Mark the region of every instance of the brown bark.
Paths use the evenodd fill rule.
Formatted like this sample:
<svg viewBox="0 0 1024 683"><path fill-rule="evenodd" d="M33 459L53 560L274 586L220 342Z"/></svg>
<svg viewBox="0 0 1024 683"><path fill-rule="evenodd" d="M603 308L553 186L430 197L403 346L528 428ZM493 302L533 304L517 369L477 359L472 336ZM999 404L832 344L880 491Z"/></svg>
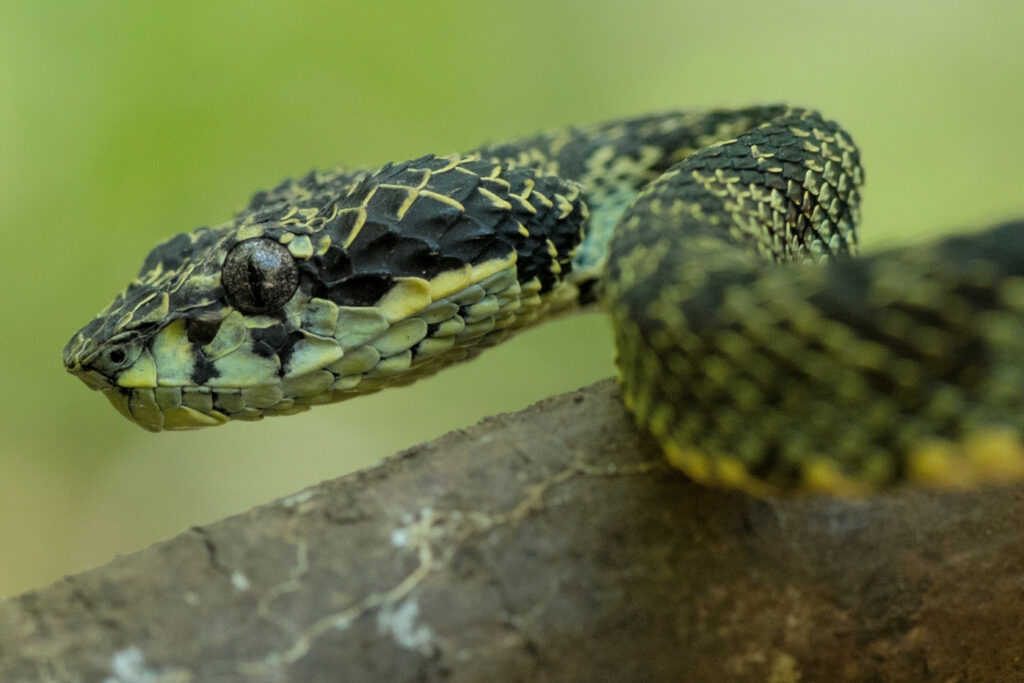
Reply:
<svg viewBox="0 0 1024 683"><path fill-rule="evenodd" d="M523 680L801 680L1024 680L1024 486L1002 487L971 493L942 493L903 489L860 502L815 498L764 501L696 485L664 466L656 447L634 431L610 381L571 394L554 397L518 414L499 416L389 458L374 468L319 485L0 604L0 680L120 681Z"/></svg>

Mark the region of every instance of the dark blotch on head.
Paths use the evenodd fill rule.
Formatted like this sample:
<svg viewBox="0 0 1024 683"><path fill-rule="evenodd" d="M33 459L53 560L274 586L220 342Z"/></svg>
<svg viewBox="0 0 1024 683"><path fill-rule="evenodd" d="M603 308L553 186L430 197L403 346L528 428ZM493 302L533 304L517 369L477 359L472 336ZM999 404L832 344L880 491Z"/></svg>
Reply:
<svg viewBox="0 0 1024 683"><path fill-rule="evenodd" d="M273 325L266 328L255 328L251 330L253 342L253 352L263 357L282 356L294 343L287 328L283 325Z"/></svg>
<svg viewBox="0 0 1024 683"><path fill-rule="evenodd" d="M149 253L142 266L139 273L140 277L149 273L160 264L166 272L178 269L182 264L213 244L223 235L223 231L206 228L200 228L191 234L187 233L180 234L165 242L158 245Z"/></svg>
<svg viewBox="0 0 1024 683"><path fill-rule="evenodd" d="M327 289L328 298L336 304L346 306L372 306L394 286L394 279L386 273L367 273L353 276L332 284Z"/></svg>
<svg viewBox="0 0 1024 683"><path fill-rule="evenodd" d="M197 385L203 385L209 380L219 376L220 372L208 358L201 352L195 354L194 366L190 378L193 383Z"/></svg>
<svg viewBox="0 0 1024 683"><path fill-rule="evenodd" d="M198 319L186 321L186 332L188 340L192 343L198 346L203 346L209 344L213 340L216 335L220 325L220 321L209 321Z"/></svg>

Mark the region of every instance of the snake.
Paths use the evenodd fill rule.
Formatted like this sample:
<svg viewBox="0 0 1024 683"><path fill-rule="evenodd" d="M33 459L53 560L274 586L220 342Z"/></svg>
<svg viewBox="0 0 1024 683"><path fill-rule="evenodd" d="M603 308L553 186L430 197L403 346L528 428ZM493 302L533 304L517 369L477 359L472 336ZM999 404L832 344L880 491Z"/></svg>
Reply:
<svg viewBox="0 0 1024 683"><path fill-rule="evenodd" d="M376 168L317 170L257 193L229 222L176 235L152 249L134 280L63 349L64 367L107 398L122 415L150 431L187 429L291 413L410 382L471 357L529 326L566 312L600 305L612 320L621 395L639 427L658 441L670 463L698 482L761 496L803 491L855 496L906 482L958 487L1024 477L1024 220L860 256L857 235L864 176L858 148L847 130L811 109L778 104L699 111L678 111L559 129L454 155L429 155Z"/></svg>

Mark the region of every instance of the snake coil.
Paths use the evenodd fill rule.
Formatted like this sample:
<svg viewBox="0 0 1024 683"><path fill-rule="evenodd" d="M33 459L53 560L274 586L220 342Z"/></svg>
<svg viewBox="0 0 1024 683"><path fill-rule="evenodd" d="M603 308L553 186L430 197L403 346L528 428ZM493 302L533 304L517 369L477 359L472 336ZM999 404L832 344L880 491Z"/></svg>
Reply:
<svg viewBox="0 0 1024 683"><path fill-rule="evenodd" d="M428 156L374 170L314 172L256 195L230 223L179 235L152 249L134 282L64 347L64 364L130 419L150 430L191 428L290 413L411 381L468 357L523 328L579 303L602 300L613 318L623 396L639 425L659 439L670 461L698 480L757 493L811 489L851 495L907 480L963 485L1024 475L1024 222L1012 222L983 232L854 259L862 174L858 149L843 128L812 111L779 105L697 113L676 112L548 133L448 157Z"/></svg>

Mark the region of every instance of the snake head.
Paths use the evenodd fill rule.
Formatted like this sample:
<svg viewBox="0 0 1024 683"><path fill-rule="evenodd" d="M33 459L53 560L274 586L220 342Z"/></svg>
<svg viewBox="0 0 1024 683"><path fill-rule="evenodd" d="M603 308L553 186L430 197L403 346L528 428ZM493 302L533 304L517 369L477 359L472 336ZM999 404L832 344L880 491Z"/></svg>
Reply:
<svg viewBox="0 0 1024 683"><path fill-rule="evenodd" d="M149 430L185 429L221 424L231 417L260 417L263 408L289 409L280 387L283 374L301 374L339 359L342 353L336 340L324 338L326 323L319 317L326 309L311 302L319 259L313 265L311 239L296 239L296 229L272 220L255 223L251 214L238 225L215 229L203 228L176 237L156 247L145 260L137 277L110 305L70 339L63 352L64 366L91 388L101 391L123 415ZM300 266L306 283L300 292Z"/></svg>
<svg viewBox="0 0 1024 683"><path fill-rule="evenodd" d="M136 278L101 312L73 336L63 349L63 361L67 370L81 379L88 387L102 392L120 412L148 429L165 428L159 414L147 414L142 406L168 376L170 358L161 358L165 367L159 368L154 350L164 349L164 353L174 353L168 337L176 329L191 326L198 327L216 320L225 314L226 293L220 283L219 253L224 250L231 231L226 228L212 229L204 227L164 242L153 249L145 260Z"/></svg>
<svg viewBox="0 0 1024 683"><path fill-rule="evenodd" d="M127 418L150 430L185 429L293 412L413 380L469 355L466 347L480 347L481 338L539 318L563 276L570 272L586 211L578 186L525 169L510 169L472 155L461 157L428 157L357 174L316 173L259 194L229 225L180 235L154 249L129 287L68 343L64 350L65 367L100 392Z"/></svg>

